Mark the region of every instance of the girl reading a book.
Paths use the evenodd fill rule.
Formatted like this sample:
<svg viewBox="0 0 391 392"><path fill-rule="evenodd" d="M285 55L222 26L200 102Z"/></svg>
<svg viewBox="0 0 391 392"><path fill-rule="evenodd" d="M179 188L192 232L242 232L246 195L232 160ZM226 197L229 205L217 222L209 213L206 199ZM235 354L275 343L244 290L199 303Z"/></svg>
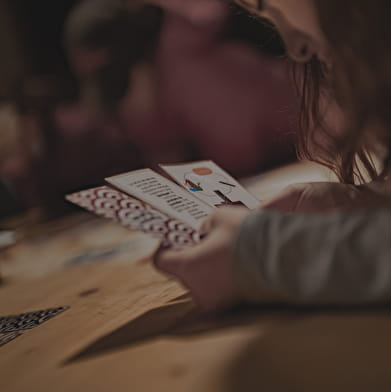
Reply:
<svg viewBox="0 0 391 392"><path fill-rule="evenodd" d="M201 244L185 250L160 252L156 257L156 266L166 272L177 276L190 290L198 302L205 308L210 310L232 306L241 302L260 302L271 298L296 303L361 304L391 300L391 186L389 178L391 167L391 49L390 4L388 0L257 0L237 0L255 14L272 21L284 39L291 59L304 65L306 71L298 79L302 87L303 114L299 150L302 156L321 163L332 169L340 179L340 183L298 186L291 188L256 212L230 207L221 210L209 220L209 235ZM331 128L331 121L326 121L325 108L332 107L341 114L340 126ZM380 164L375 165L372 158L375 154Z"/></svg>

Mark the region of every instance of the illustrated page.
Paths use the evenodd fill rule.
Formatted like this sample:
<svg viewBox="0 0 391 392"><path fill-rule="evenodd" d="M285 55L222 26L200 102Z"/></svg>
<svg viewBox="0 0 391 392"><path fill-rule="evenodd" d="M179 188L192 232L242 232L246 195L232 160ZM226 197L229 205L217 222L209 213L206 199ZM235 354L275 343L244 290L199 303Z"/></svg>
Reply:
<svg viewBox="0 0 391 392"><path fill-rule="evenodd" d="M211 207L217 207L225 205L238 205L245 206L250 209L257 209L260 205L260 201L253 196L245 189L231 176L212 161L202 161L176 165L159 165L165 172L179 184Z"/></svg>

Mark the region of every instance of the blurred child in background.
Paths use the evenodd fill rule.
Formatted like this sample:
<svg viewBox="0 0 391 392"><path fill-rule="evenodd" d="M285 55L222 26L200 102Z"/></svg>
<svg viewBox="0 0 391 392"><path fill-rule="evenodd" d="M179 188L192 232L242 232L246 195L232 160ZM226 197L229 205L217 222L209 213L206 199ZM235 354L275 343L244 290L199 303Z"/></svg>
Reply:
<svg viewBox="0 0 391 392"><path fill-rule="evenodd" d="M260 24L236 9L232 10L218 0L201 0L195 3L188 1L84 0L72 9L67 19L64 30L65 47L74 79L67 87L76 87L71 99L52 98L52 93L46 94L45 102L37 111L28 109L27 126L35 128L42 135L41 154L27 170L13 171L12 181L28 204L54 208L62 201L64 193L102 183L105 176L163 162L173 162L201 159L212 159L235 175L248 175L295 158L292 149L297 118L297 101L283 55L284 49L269 26ZM258 30L261 39L255 41L246 34L246 27ZM274 40L276 49L267 44Z"/></svg>

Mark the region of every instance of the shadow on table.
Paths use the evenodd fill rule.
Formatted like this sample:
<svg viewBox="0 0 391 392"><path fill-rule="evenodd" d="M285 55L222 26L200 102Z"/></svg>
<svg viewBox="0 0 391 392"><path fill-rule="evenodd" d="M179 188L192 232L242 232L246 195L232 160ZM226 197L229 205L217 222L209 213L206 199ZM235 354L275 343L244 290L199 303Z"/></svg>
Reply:
<svg viewBox="0 0 391 392"><path fill-rule="evenodd" d="M270 322L272 314L276 319L278 314L286 319L293 316L293 312L285 312L281 315L281 307L276 305L270 306L266 306L262 309L250 308L245 308L224 314L212 316L201 312L191 300L186 296L182 296L176 301L172 301L163 306L156 308L150 310L135 319L97 340L81 351L72 357L66 360L64 364L69 364L73 362L101 355L155 339L163 336L188 337L194 335L199 335L221 329L233 327L250 325L256 322L264 324L268 319Z"/></svg>
<svg viewBox="0 0 391 392"><path fill-rule="evenodd" d="M165 336L186 337L208 333L228 328L259 325L260 330L270 323L274 323L278 326L268 329L268 336L273 337L280 325L284 325L284 333L297 325L302 320L311 320L311 316L332 314L342 316L366 313L373 314L386 314L391 311L390 307L360 308L333 308L297 307L288 306L284 304L265 304L260 307L244 307L221 315L206 315L199 310L186 294L160 307L152 309L94 342L75 355L65 361L65 365L78 361L98 356L140 344ZM302 334L296 338L290 332L289 338L291 343L303 338ZM256 353L251 351L244 354L251 357ZM277 341L284 341L278 337ZM271 341L268 337L265 341ZM261 339L264 345L265 339ZM257 347L256 341L253 347Z"/></svg>
<svg viewBox="0 0 391 392"><path fill-rule="evenodd" d="M280 324L269 330L265 336L252 339L232 360L224 369L224 375L216 392L268 391L279 392L288 392L292 391L309 392L365 392L371 391L382 392L391 391L390 357L391 353L391 316L384 313L358 313L349 314L344 313L332 314L317 314L293 320L287 325Z"/></svg>

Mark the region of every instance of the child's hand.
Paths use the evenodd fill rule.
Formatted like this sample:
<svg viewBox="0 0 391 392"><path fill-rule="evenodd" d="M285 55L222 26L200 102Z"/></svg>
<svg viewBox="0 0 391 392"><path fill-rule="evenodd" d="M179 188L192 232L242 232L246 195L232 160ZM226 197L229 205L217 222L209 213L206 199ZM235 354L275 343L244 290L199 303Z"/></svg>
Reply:
<svg viewBox="0 0 391 392"><path fill-rule="evenodd" d="M155 265L161 270L177 277L190 291L200 306L209 311L233 306L241 301L241 297L239 287L236 281L233 263L233 249L238 229L244 219L249 213L249 209L234 207L226 207L220 209L207 223L208 236L201 244L186 249L174 251L163 251L158 253L155 258Z"/></svg>

